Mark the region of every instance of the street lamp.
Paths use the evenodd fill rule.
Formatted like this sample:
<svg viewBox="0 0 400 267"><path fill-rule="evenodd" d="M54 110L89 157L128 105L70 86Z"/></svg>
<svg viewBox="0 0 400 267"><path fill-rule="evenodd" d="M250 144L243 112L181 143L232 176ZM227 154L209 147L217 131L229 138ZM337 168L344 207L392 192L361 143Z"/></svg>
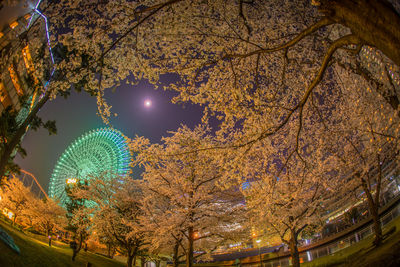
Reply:
<svg viewBox="0 0 400 267"><path fill-rule="evenodd" d="M260 248L260 244L261 240L259 238L257 241L256 239L256 243L258 244L259 255L260 261L260 266L263 267L262 258Z"/></svg>
<svg viewBox="0 0 400 267"><path fill-rule="evenodd" d="M193 234L193 239L195 240L199 238L199 234L198 231L195 231Z"/></svg>

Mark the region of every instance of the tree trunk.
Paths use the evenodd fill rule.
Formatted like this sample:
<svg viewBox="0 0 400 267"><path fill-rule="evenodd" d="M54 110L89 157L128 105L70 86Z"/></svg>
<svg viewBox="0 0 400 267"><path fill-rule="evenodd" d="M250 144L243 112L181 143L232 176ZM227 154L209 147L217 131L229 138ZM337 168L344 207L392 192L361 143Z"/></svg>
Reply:
<svg viewBox="0 0 400 267"><path fill-rule="evenodd" d="M109 258L111 258L111 244L109 243L107 243L108 253L107 253Z"/></svg>
<svg viewBox="0 0 400 267"><path fill-rule="evenodd" d="M373 228L375 236L374 244L375 246L379 246L382 242L382 230L381 225L379 219L379 210L378 212L379 206L379 200L378 202L374 202L373 197L366 183L365 179L361 178L362 186L367 197L367 201L370 213L372 217L373 221Z"/></svg>
<svg viewBox="0 0 400 267"><path fill-rule="evenodd" d="M379 203L375 203L372 198L372 196L369 190L367 188L367 192L364 188L364 191L366 191L367 199L368 204L370 213L372 217L373 223L373 228L375 236L374 242L373 242L375 246L377 246L381 245L382 241L382 230L381 225L379 219L379 210L378 212L379 207Z"/></svg>
<svg viewBox="0 0 400 267"><path fill-rule="evenodd" d="M144 255L143 257L142 255L141 260L141 267L144 267L146 262Z"/></svg>
<svg viewBox="0 0 400 267"><path fill-rule="evenodd" d="M189 227L188 232L188 248L186 258L186 267L193 267L193 242L194 234L193 227Z"/></svg>
<svg viewBox="0 0 400 267"><path fill-rule="evenodd" d="M75 249L73 249L72 261L75 261L75 259L79 251L76 247Z"/></svg>
<svg viewBox="0 0 400 267"><path fill-rule="evenodd" d="M383 236L382 232L381 223L380 223L378 210L376 207L371 213L373 221L373 227L375 235L374 244L376 246L380 246L382 243Z"/></svg>
<svg viewBox="0 0 400 267"><path fill-rule="evenodd" d="M115 248L112 243L108 243L107 245L108 249L108 257L112 259L114 257L115 253Z"/></svg>
<svg viewBox="0 0 400 267"><path fill-rule="evenodd" d="M128 253L127 263L127 267L132 267L133 259L134 257Z"/></svg>
<svg viewBox="0 0 400 267"><path fill-rule="evenodd" d="M81 249L82 248L83 238L83 234L81 233L79 237L79 244L77 248L73 249L73 252L72 261L76 260L75 259L75 258Z"/></svg>
<svg viewBox="0 0 400 267"><path fill-rule="evenodd" d="M297 244L297 235L295 230L293 229L291 229L291 236L289 244L291 257L292 257L292 266L295 267L300 267L300 261L298 249Z"/></svg>
<svg viewBox="0 0 400 267"><path fill-rule="evenodd" d="M81 250L83 241L83 235L84 234L80 233L79 245L77 249L77 253L78 252Z"/></svg>
<svg viewBox="0 0 400 267"><path fill-rule="evenodd" d="M368 45L373 46L380 50L396 64L400 66L400 51L399 47L400 41L400 16L393 7L387 0L321 0L320 11L334 21L351 29L352 33L358 37L363 42Z"/></svg>
<svg viewBox="0 0 400 267"><path fill-rule="evenodd" d="M138 249L138 248L136 245L133 249L132 246L126 245L128 254L127 261L127 267L137 266L136 265L136 257Z"/></svg>
<svg viewBox="0 0 400 267"><path fill-rule="evenodd" d="M173 267L178 267L179 265L179 255L178 257L179 249L180 242L181 241L177 240L176 239L174 247L173 262Z"/></svg>
<svg viewBox="0 0 400 267"><path fill-rule="evenodd" d="M1 152L0 161L0 184L2 184L2 178L5 174L6 167L13 152L16 147L25 133L27 128L42 106L49 100L50 95L50 91L49 89L43 97L32 110L24 121L19 127L19 128L15 134L9 142L4 146L4 150Z"/></svg>
<svg viewBox="0 0 400 267"><path fill-rule="evenodd" d="M47 233L49 247L51 247L51 238L50 231L48 228Z"/></svg>

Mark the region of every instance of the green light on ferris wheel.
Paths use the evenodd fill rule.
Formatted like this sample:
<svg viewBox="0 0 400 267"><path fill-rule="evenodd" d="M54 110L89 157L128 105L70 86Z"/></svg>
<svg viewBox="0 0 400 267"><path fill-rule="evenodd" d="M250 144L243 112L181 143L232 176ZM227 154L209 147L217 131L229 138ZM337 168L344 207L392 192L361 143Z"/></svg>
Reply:
<svg viewBox="0 0 400 267"><path fill-rule="evenodd" d="M93 177L99 176L104 173L108 172L122 176L127 175L129 171L129 165L132 159L128 144L128 138L119 131L111 128L101 128L89 132L81 136L68 146L57 162L50 179L49 192L50 197L59 199L62 205L66 200L65 186L73 184L80 180L89 180Z"/></svg>

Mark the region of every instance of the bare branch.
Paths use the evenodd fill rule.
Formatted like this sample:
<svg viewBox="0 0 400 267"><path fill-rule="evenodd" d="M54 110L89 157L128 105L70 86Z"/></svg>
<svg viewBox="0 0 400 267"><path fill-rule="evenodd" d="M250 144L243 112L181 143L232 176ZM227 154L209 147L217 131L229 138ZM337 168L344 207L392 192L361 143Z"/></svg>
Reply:
<svg viewBox="0 0 400 267"><path fill-rule="evenodd" d="M134 30L159 11L165 7L176 3L181 1L183 0L172 0L151 7L145 8L144 12L145 11L152 11L147 15L145 16L141 19L133 26L130 28L122 35L113 42L101 55L98 61L99 61L103 60L104 56L112 49L123 39L127 36Z"/></svg>
<svg viewBox="0 0 400 267"><path fill-rule="evenodd" d="M319 21L301 32L298 35L288 42L284 44L275 47L263 49L256 50L248 53L246 54L233 54L227 55L223 58L244 58L261 53L269 53L279 51L293 46L306 37L318 30L333 23L329 18L325 17Z"/></svg>

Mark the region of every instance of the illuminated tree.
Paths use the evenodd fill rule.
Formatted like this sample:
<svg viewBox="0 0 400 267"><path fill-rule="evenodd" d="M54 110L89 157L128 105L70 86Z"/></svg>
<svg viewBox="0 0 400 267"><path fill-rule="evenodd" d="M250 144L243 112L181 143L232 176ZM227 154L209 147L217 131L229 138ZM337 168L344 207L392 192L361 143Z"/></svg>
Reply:
<svg viewBox="0 0 400 267"><path fill-rule="evenodd" d="M74 195L74 192L78 190L87 190L87 181L82 181L80 180L75 183L66 185L65 190L67 196L65 201L63 204L66 208L67 212L66 216L68 221L68 225L65 229L73 233L73 241L74 243L76 238L78 241L76 247L72 247L73 249L72 261L74 261L76 256L80 251L84 242L85 242L90 234L90 230L92 226L91 216L93 209L87 204L87 200L86 198Z"/></svg>
<svg viewBox="0 0 400 267"><path fill-rule="evenodd" d="M144 241L144 231L140 219L142 213L140 201L142 195L138 186L138 182L127 176L121 176L104 172L101 176L93 178L89 186L75 190L73 194L75 198L81 199L85 199L94 203L91 210L93 226L92 230L96 231L96 235L106 237L106 240L110 241L116 244L121 252L127 254L127 267L135 266L136 260L136 256L141 252Z"/></svg>
<svg viewBox="0 0 400 267"><path fill-rule="evenodd" d="M318 85L328 70L327 80L335 82L338 78L330 73L337 57L352 61L362 61L358 50L364 45L376 47L396 64L400 62L398 50L400 17L389 1L373 1L359 0L350 2L343 0L330 1L326 0L316 1L305 0L289 1L226 1L196 2L181 0L149 1L102 2L90 1L64 1L46 6L46 11L58 15L52 17L54 27L58 25L70 31L58 36L58 41L84 55L89 69L69 78L74 84L84 80L87 89L95 86L99 91L98 96L102 96L101 88L110 88L132 74L135 79L146 78L155 82L162 73L179 73L182 82L172 87L182 93L175 101L191 101L209 106L211 112L223 112L228 119L247 117L249 112L270 109L289 119L302 108L314 91L322 90ZM99 99L99 107L102 114L110 115L109 107ZM73 64L79 65L83 58L72 58ZM372 23L369 17L376 17L381 19ZM100 74L94 76L91 71Z"/></svg>
<svg viewBox="0 0 400 267"><path fill-rule="evenodd" d="M54 37L59 45L55 50L60 59L58 66L63 79L54 83L50 94L53 98L57 93L67 95L70 87L66 82L72 83L74 88L87 91L97 96L99 111L106 122L111 108L103 101L104 89L115 87L126 79L135 81L144 78L156 83L160 75L167 73L177 73L181 79L170 87L180 93L173 101L178 102L190 101L206 106L205 114L217 117L223 121L222 131L230 132L233 127L241 127L245 134L234 145L247 145L280 132L292 120L297 120L300 130L307 120L302 116L307 103L314 101L313 105L321 106L332 97L330 93L336 88L340 77L335 70L343 68L358 75L357 80L376 82L376 74L383 70L389 78L375 89L396 109L399 103L395 88L398 84L398 69L399 57L397 46L399 38L399 16L395 9L399 5L394 1L394 6L388 1L372 1L360 0L349 2L344 0L296 1L230 1L194 2L185 0L104 2L92 1L43 2L41 7L51 16L53 31L63 33ZM368 51L375 46L382 53L383 65L368 67L362 51ZM371 22L370 17L381 18ZM342 63L351 63L348 68ZM57 26L64 30L57 31Z"/></svg>
<svg viewBox="0 0 400 267"><path fill-rule="evenodd" d="M120 131L110 128L103 128L91 131L83 135L73 142L64 152L57 162L50 180L49 191L49 196L58 199L63 203L66 201L65 187L67 182L78 181L87 181L94 177L98 177L108 171L121 176L129 174L129 165L132 158L128 147L127 138ZM67 180L71 178L77 180Z"/></svg>
<svg viewBox="0 0 400 267"><path fill-rule="evenodd" d="M373 227L375 235L374 245L380 245L382 241L382 233L381 224L379 220L379 211L381 200L381 194L388 182L388 178L396 171L397 167L399 148L399 117L394 113L391 105L374 90L369 87L366 90L363 88L356 87L352 90L347 90L342 92L342 96L339 105L341 109L347 111L342 115L343 119L336 124L332 124L329 128L330 150L333 154L339 158L338 167L341 171L342 176L352 177L352 182L357 182L361 190L357 190L358 198L365 197L364 199L368 205L370 214L373 220ZM353 79L354 75L342 76L349 80Z"/></svg>
<svg viewBox="0 0 400 267"><path fill-rule="evenodd" d="M251 149L239 152L239 156L233 156L230 161L224 158L226 171L225 181L232 181L236 178L239 183L247 182L250 186L242 187L243 193L246 197L246 205L249 211L249 216L252 227L258 232L268 229L265 235L272 236L279 236L283 243L289 245L293 266L300 266L298 247L298 239L307 227L311 227L316 231L322 228L327 218L328 213L338 209L340 205L349 201L349 193L354 187L353 183L345 183L346 177L339 176L338 159L329 153L324 135L320 135L323 131L316 131L312 136L301 136L297 139L289 137L290 131L286 130L283 137L278 136L268 139L268 144L265 140L252 145ZM290 138L294 143L279 144L283 138ZM295 150L288 149L291 145L295 146L297 142L299 149ZM277 144L271 147L269 142Z"/></svg>
<svg viewBox="0 0 400 267"><path fill-rule="evenodd" d="M161 75L167 73L177 73L180 79L168 87L180 94L172 100L176 103L190 102L204 106L205 120L215 116L220 122L218 134L221 145L208 148L223 151L220 156L232 153L234 158L262 142L266 150L273 151L278 145L283 153L269 155L284 164L314 142L309 136L322 125L317 122L335 114L329 123L346 119L346 109L337 107L341 90L351 92L357 85L363 90L370 88L376 91L378 97L368 100L378 107L383 99L397 114L400 101L397 93L399 89L399 53L398 49L400 22L398 1L363 0L347 1L343 0L251 1L201 1L197 2L181 0L104 2L88 1L64 1L55 5L48 5L48 12L63 15L54 18L54 24L71 30L56 37L70 50L75 49L85 57L77 57L72 60L78 67L83 61L89 67L77 76L68 76L72 82L78 84L83 80L87 91L96 86L100 111L105 117L110 115L109 107L101 100L103 88L109 88L125 80L134 81L144 78L156 83ZM306 138L303 147L298 142ZM352 79L346 79L347 74L352 74ZM321 118L312 117L313 113Z"/></svg>
<svg viewBox="0 0 400 267"><path fill-rule="evenodd" d="M125 79L132 80L146 78L155 83L163 73L178 73L182 79L170 87L180 93L174 102L189 101L206 106L206 114L215 115L224 120L223 129L232 127L238 121L247 131L247 136L242 141L243 145L277 133L291 120L303 112L305 104L316 95L323 95L328 102L330 95L327 87L335 87L339 78L334 70L342 65L340 61L351 62L353 67L361 64L361 68L348 68L347 71L358 73L359 79L372 81L376 80L369 69L362 66L364 57L361 51L374 46L383 53L385 71L389 74L389 78L378 91L384 96L391 95L388 99L396 111L399 102L390 85L398 82L398 68L390 62L399 63L398 45L400 19L395 9L399 6L394 2L395 7L388 1L372 1L360 0L349 2L344 0L296 1L219 1L194 3L182 0L156 1L150 0L117 2L75 1L43 2L41 6L51 17L53 31L63 33L53 38L57 41L54 57L60 59L57 67L63 78L52 83L53 90L48 90L49 98L59 94L68 95L70 82L77 91L83 89L97 96L100 113L106 121L111 109L103 100L103 90L117 85ZM371 22L370 17L377 17L381 20ZM251 122L263 122L255 127ZM380 72L381 66L371 71ZM57 31L57 26L64 30Z"/></svg>
<svg viewBox="0 0 400 267"><path fill-rule="evenodd" d="M33 195L27 187L25 187L23 183L17 178L11 178L6 181L2 187L1 194L1 199L0 203L1 207L7 209L13 213L12 217L13 223L14 225L18 217L23 217L28 214L29 206L30 203L36 201Z"/></svg>
<svg viewBox="0 0 400 267"><path fill-rule="evenodd" d="M143 208L145 212L144 224L150 232L149 236L152 236L150 249L165 251L175 255L174 264L178 264L178 245L186 255L186 266L192 266L195 258L194 251L203 251L195 257L209 253L230 238L240 238L240 235L234 235L241 232L240 222L244 219L241 213L244 207L242 195L237 188L225 187L220 184L221 173L219 167L214 161L209 152L202 152L190 153L191 151L212 145L214 141L206 127L198 126L193 131L183 125L169 137L164 137L161 144L150 144L148 140L142 137L135 138L131 145L132 149L137 152L136 163L144 167L142 188L144 193ZM172 252L170 246L175 247Z"/></svg>
<svg viewBox="0 0 400 267"><path fill-rule="evenodd" d="M58 230L63 231L67 224L66 214L66 210L62 207L54 200L44 198L46 199L36 199L32 202L28 204L29 208L27 212L27 216L29 216L33 227L44 233L48 236L49 240L49 246L51 246L51 235Z"/></svg>
<svg viewBox="0 0 400 267"><path fill-rule="evenodd" d="M165 218L165 214L173 214L176 207L172 204L170 198L154 193L148 185L141 185L144 192L143 205L144 215L142 219L145 231L145 238L148 242L147 248L150 253L154 255L171 255L173 266L176 267L185 262L185 252L184 236L180 229L172 227L161 227L162 223L162 219L160 220L157 218Z"/></svg>

